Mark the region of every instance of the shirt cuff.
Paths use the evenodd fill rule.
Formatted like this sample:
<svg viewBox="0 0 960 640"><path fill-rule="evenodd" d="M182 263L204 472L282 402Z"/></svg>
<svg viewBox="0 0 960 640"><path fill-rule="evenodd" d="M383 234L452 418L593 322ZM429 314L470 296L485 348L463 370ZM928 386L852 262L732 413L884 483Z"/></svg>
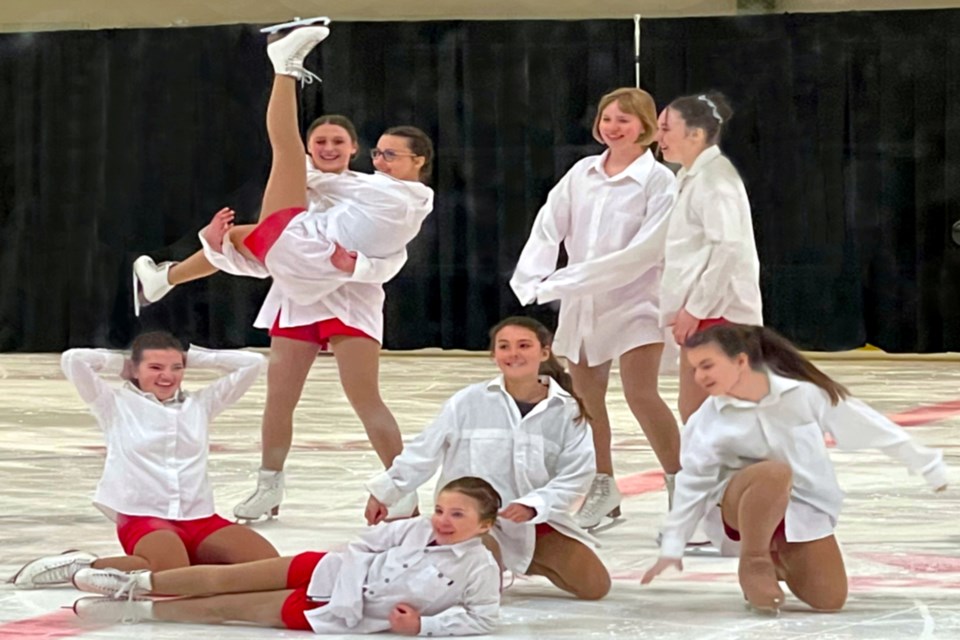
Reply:
<svg viewBox="0 0 960 640"><path fill-rule="evenodd" d="M664 534L660 548L660 558L682 559L686 545L684 540L668 534Z"/></svg>
<svg viewBox="0 0 960 640"><path fill-rule="evenodd" d="M436 637L442 635L450 635L448 634L443 634L442 629L435 617L436 616L421 616L420 623L420 631L418 635L424 637Z"/></svg>
<svg viewBox="0 0 960 640"><path fill-rule="evenodd" d="M401 498L403 494L396 486L392 479L387 472L382 472L367 482L365 487L375 498L386 506L390 506Z"/></svg>
<svg viewBox="0 0 960 640"><path fill-rule="evenodd" d="M949 481L949 468L945 463L941 461L934 467L923 474L925 480L932 489L939 489L946 486Z"/></svg>

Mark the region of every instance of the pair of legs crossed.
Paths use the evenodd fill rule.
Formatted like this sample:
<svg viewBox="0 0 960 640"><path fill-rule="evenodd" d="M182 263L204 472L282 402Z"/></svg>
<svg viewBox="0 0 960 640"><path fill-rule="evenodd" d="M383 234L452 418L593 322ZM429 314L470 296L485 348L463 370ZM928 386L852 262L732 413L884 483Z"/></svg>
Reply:
<svg viewBox="0 0 960 640"><path fill-rule="evenodd" d="M725 524L739 533L741 545L739 576L744 595L752 606L762 609L778 609L784 598L777 581L784 581L795 596L815 609L822 611L835 611L841 609L846 600L848 584L842 555L834 535L808 542L788 542L780 524L784 520L792 485L792 475L789 465L783 462L763 461L749 466L735 474L728 484L721 503L722 516Z"/></svg>

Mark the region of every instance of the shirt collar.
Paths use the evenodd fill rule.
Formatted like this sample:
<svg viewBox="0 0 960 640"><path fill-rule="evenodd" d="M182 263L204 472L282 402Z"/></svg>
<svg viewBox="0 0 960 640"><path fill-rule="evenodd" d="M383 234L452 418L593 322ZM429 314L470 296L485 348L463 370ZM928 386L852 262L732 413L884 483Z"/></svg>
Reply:
<svg viewBox="0 0 960 640"><path fill-rule="evenodd" d="M160 401L152 392L145 392L137 386L128 380L123 387L139 395L144 398L165 406L174 406L182 404L187 399L187 394L182 389L178 389L176 394L168 400Z"/></svg>
<svg viewBox="0 0 960 640"><path fill-rule="evenodd" d="M687 176L695 175L707 165L715 159L721 156L721 152L719 146L715 144L701 152L689 169L683 167L678 173L677 178L681 179Z"/></svg>
<svg viewBox="0 0 960 640"><path fill-rule="evenodd" d="M433 547L435 549L443 549L448 550L454 554L458 559L477 546L482 544L480 537L475 537L464 541L450 545L442 545L438 544ZM435 542L435 537L431 532L430 541L428 542Z"/></svg>
<svg viewBox="0 0 960 640"><path fill-rule="evenodd" d="M550 376L540 375L540 382L547 385L548 389L547 401L551 400L555 398L559 398L561 402L572 396L565 390ZM488 390L498 389L506 396L512 398L506 389L503 374L488 382L486 386Z"/></svg>
<svg viewBox="0 0 960 640"><path fill-rule="evenodd" d="M607 175L604 168L604 164L610 153L609 149L598 155L588 169L596 172L607 180L615 181L626 178L630 178L642 186L646 183L648 177L654 167L655 161L653 154L649 149L636 159L623 171L612 177Z"/></svg>
<svg viewBox="0 0 960 640"><path fill-rule="evenodd" d="M765 372L768 378L770 388L768 394L762 398L757 402L735 398L730 396L718 396L712 399L719 411L727 407L748 408L773 405L779 402L783 394L792 389L796 388L801 384L798 380L781 376L776 374L768 369Z"/></svg>

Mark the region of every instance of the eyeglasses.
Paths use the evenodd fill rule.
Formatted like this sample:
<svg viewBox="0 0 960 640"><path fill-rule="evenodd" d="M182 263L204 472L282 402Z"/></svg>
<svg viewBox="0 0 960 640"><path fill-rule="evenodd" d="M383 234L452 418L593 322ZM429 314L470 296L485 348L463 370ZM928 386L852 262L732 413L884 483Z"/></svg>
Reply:
<svg viewBox="0 0 960 640"><path fill-rule="evenodd" d="M380 157L383 157L384 161L388 163L391 163L400 157L418 157L418 154L410 153L403 153L392 150L381 150L377 148L370 149L370 157L375 160Z"/></svg>

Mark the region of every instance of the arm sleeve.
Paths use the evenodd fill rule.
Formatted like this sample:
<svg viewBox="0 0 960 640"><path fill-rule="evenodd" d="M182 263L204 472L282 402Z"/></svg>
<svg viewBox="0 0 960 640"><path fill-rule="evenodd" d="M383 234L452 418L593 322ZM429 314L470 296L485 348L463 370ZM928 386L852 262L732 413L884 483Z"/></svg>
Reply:
<svg viewBox="0 0 960 640"><path fill-rule="evenodd" d="M267 360L259 353L237 350L210 350L195 346L191 346L187 354L187 368L216 369L226 373L210 385L199 391L196 396L207 406L208 419L212 419L229 406L238 400L255 383Z"/></svg>
<svg viewBox="0 0 960 640"><path fill-rule="evenodd" d="M311 240L308 247L297 241L293 234L283 234L273 247L266 257L266 266L283 295L298 304L308 305L318 301L347 282L357 282L382 284L393 278L407 262L406 248L382 258L370 257L358 252L356 267L352 275L335 268L331 261L336 244L321 236Z"/></svg>
<svg viewBox="0 0 960 640"><path fill-rule="evenodd" d="M833 436L839 448L846 450L879 449L885 454L903 464L913 474L922 476L932 488L937 489L947 485L948 468L943 460L943 451L920 445L913 441L904 429L858 399L848 398L833 405L825 392L817 388L815 401L819 416L821 429Z"/></svg>
<svg viewBox="0 0 960 640"><path fill-rule="evenodd" d="M698 418L698 412L691 416L682 433L681 460L681 470L676 475L672 509L668 515L664 528L660 556L666 558L681 558L687 543L693 534L697 525L707 512L711 493L719 484L721 463L710 446L698 436L697 429L702 427L699 423L704 422L703 418Z"/></svg>
<svg viewBox="0 0 960 640"><path fill-rule="evenodd" d="M100 377L103 373L118 375L122 372L126 356L120 353L115 353L101 349L70 349L61 355L61 367L66 377L76 388L82 400L93 409L98 417L111 406L113 395L113 388Z"/></svg>
<svg viewBox="0 0 960 640"><path fill-rule="evenodd" d="M499 617L500 589L500 578L499 571L494 565L489 565L478 571L471 572L461 603L433 616L421 616L421 625L420 636L454 636L487 634L493 630Z"/></svg>
<svg viewBox="0 0 960 640"><path fill-rule="evenodd" d="M536 287L538 302L544 303L563 298L598 294L628 284L661 263L663 259L670 212L673 208L677 194L675 184L665 191L656 193L648 200L646 217L639 231L625 248L595 259L567 266L554 272Z"/></svg>
<svg viewBox="0 0 960 640"><path fill-rule="evenodd" d="M205 240L202 231L198 234L203 250L204 255L213 266L222 271L234 275L252 277L262 279L266 278L270 275L265 266L257 261L249 259L236 250L232 243L226 237L220 249L216 250Z"/></svg>
<svg viewBox="0 0 960 640"><path fill-rule="evenodd" d="M522 251L515 271L510 281L510 285L521 304L526 305L535 302L537 285L547 276L556 270L560 245L569 232L571 199L569 193L571 180L569 171L551 191L546 202L539 212L535 220L528 239Z"/></svg>
<svg viewBox="0 0 960 640"><path fill-rule="evenodd" d="M576 501L585 495L596 472L595 453L591 428L585 421L578 423L574 422L568 406L564 416L571 422L565 433L565 440L557 462L557 473L546 485L512 501L535 509L537 514L530 522L534 524L546 522L556 513L568 513Z"/></svg>
<svg viewBox="0 0 960 640"><path fill-rule="evenodd" d="M415 490L431 478L441 464L450 431L456 427L456 396L447 401L434 421L415 438L410 442L405 444L401 454L396 457L388 470L379 474L366 483L366 488L376 499L388 506L394 503L403 496Z"/></svg>
<svg viewBox="0 0 960 640"><path fill-rule="evenodd" d="M722 190L710 192L711 202L700 202L698 208L703 212L702 219L706 241L709 246L709 255L695 287L689 294L684 307L688 313L697 318L707 318L721 306L732 273L746 248L743 240L747 234L752 234L752 228L743 225L742 200L736 190Z"/></svg>

